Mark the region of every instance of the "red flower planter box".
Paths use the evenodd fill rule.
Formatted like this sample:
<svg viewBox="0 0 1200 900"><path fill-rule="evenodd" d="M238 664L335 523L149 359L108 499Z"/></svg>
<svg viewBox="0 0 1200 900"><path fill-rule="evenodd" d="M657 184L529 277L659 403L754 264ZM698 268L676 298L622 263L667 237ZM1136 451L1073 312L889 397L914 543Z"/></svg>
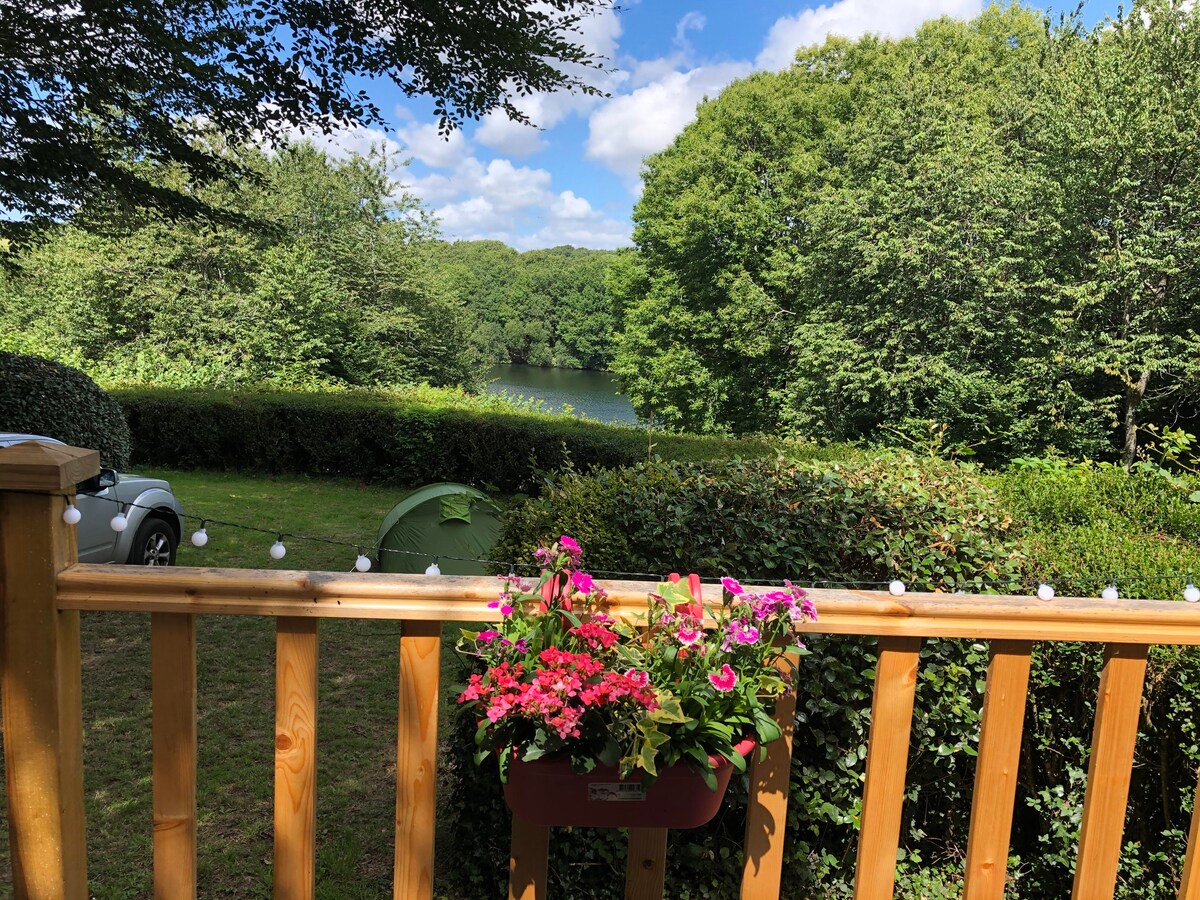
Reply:
<svg viewBox="0 0 1200 900"><path fill-rule="evenodd" d="M684 763L666 768L650 788L643 788L640 777L622 780L615 766L598 765L592 772L581 775L573 772L568 759L540 759L528 763L515 758L510 765L504 793L507 804L513 812L529 823L550 826L695 828L715 817L734 771L733 764L721 756L710 756L717 781L717 790L711 790L697 773ZM747 757L756 744L751 738L734 746L739 755Z"/></svg>

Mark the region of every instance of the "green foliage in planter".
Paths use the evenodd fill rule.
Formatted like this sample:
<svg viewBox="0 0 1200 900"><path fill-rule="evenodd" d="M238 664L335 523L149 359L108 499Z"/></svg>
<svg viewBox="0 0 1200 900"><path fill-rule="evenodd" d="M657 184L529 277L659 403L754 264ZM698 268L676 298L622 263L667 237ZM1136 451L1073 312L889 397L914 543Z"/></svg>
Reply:
<svg viewBox="0 0 1200 900"><path fill-rule="evenodd" d="M627 465L647 456L647 434L639 428L611 425L523 409L497 398L473 397L456 391L419 387L407 391L310 393L234 392L205 390L133 389L113 391L128 413L137 462L168 467L342 476L410 484L447 480L494 486L507 491L528 489L542 482L543 474L570 463L580 468ZM734 454L759 455L776 453L777 441L681 436L657 436L655 452L684 459L726 458Z"/></svg>
<svg viewBox="0 0 1200 900"><path fill-rule="evenodd" d="M985 591L1012 581L1021 562L1003 510L974 473L960 466L893 453L879 459L832 465L737 460L722 464L657 464L562 477L545 495L511 511L497 559L519 558L546 537L569 532L588 549L584 563L590 570L695 571L712 576L731 573L748 583L786 577L876 581L897 576L922 586ZM785 877L796 897L842 896L852 876L875 660L873 640L814 636L800 682ZM905 876L900 896L929 896L930 868L952 863L954 840L965 845L981 689L988 648L972 642L930 641L923 646L914 719L915 750L909 766ZM736 897L741 874L746 782L736 779L720 816L704 829L670 834L667 895L684 898ZM625 860L617 836L581 831L556 833L551 875L566 897L612 897ZM451 807L466 815L450 826L451 839L500 843L484 835L507 834L507 814L494 802L499 790L495 774L456 765L450 784ZM504 863L499 853L465 857L459 871L465 885L479 887ZM470 761L470 733L450 753Z"/></svg>
<svg viewBox="0 0 1200 900"><path fill-rule="evenodd" d="M55 438L71 445L98 450L103 463L119 468L128 466L130 459L130 431L119 404L80 370L40 357L0 352L0 431L37 434Z"/></svg>

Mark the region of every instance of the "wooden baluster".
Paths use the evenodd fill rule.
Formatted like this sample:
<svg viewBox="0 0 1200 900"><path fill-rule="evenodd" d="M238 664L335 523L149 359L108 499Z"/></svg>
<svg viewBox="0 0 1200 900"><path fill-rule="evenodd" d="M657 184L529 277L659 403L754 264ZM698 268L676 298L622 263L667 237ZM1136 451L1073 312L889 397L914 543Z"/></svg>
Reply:
<svg viewBox="0 0 1200 900"><path fill-rule="evenodd" d="M510 859L509 900L547 900L548 849L549 828L527 822L514 814L512 818Z"/></svg>
<svg viewBox="0 0 1200 900"><path fill-rule="evenodd" d="M628 841L625 898L629 900L661 900L664 892L667 843L667 828L629 828Z"/></svg>
<svg viewBox="0 0 1200 900"><path fill-rule="evenodd" d="M0 449L0 597L3 634L0 640L0 689L2 693L7 810L14 897L84 900L88 897L82 763L82 718L79 613L57 609L57 575L77 560L75 530L61 519L67 504L62 494L100 471L97 451L30 442Z"/></svg>
<svg viewBox="0 0 1200 900"><path fill-rule="evenodd" d="M866 774L854 893L855 900L878 900L893 896L896 863L899 842L917 669L919 661L920 638L880 638L869 736Z"/></svg>
<svg viewBox="0 0 1200 900"><path fill-rule="evenodd" d="M151 616L153 787L153 821L154 895L161 900L196 897L196 690L195 621L192 615L154 612Z"/></svg>
<svg viewBox="0 0 1200 900"><path fill-rule="evenodd" d="M1200 867L1197 863L1197 858L1200 853L1197 849L1197 843L1200 838L1200 788L1198 788L1194 801L1193 809L1185 859L1178 895L1179 900L1200 900Z"/></svg>
<svg viewBox="0 0 1200 900"><path fill-rule="evenodd" d="M274 847L274 896L279 900L307 900L315 895L315 843L316 773L318 620L294 617L281 617L277 619L276 672Z"/></svg>
<svg viewBox="0 0 1200 900"><path fill-rule="evenodd" d="M740 900L777 900L781 895L781 883L784 852L784 841L789 795L796 701L796 692L792 691L777 700L774 718L783 733L780 739L768 745L766 758L760 762L758 747L753 751L750 769L750 793L745 834L745 857ZM790 668L799 664L799 654L788 654L786 665Z"/></svg>
<svg viewBox="0 0 1200 900"><path fill-rule="evenodd" d="M1099 900L1114 895L1136 738L1141 710L1141 701L1149 647L1143 644L1108 644L1105 648L1104 665L1100 683L1072 898L1076 900Z"/></svg>
<svg viewBox="0 0 1200 900"><path fill-rule="evenodd" d="M394 875L394 897L398 900L430 900L433 890L438 696L440 672L441 622L405 620L402 625L400 645L399 704L396 782L396 821Z"/></svg>
<svg viewBox="0 0 1200 900"><path fill-rule="evenodd" d="M1025 709L1031 662L1032 643L1027 641L998 641L992 641L982 716L979 750L975 777L965 874L964 900L1003 900Z"/></svg>
<svg viewBox="0 0 1200 900"><path fill-rule="evenodd" d="M1179 900L1200 900L1200 867L1197 863L1197 859L1200 854L1197 847L1200 836L1200 786L1194 796L1192 815L1186 853L1178 894Z"/></svg>

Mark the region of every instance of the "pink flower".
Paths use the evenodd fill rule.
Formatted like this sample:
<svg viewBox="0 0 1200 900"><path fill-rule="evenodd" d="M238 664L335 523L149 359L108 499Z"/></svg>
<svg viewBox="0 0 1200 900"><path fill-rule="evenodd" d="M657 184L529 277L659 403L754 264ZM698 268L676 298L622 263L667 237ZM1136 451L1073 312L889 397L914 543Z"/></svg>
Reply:
<svg viewBox="0 0 1200 900"><path fill-rule="evenodd" d="M478 633L477 637L477 641L485 644L489 644L493 641L500 637L499 632L492 630L485 630Z"/></svg>
<svg viewBox="0 0 1200 900"><path fill-rule="evenodd" d="M703 630L698 628L692 628L685 625L680 627L677 633L677 637L680 642L686 646L690 646L699 642L703 637Z"/></svg>
<svg viewBox="0 0 1200 900"><path fill-rule="evenodd" d="M593 592L595 586L592 578L588 573L580 571L574 571L571 575L571 583L578 591L584 594L589 594Z"/></svg>
<svg viewBox="0 0 1200 900"><path fill-rule="evenodd" d="M744 590L738 581L730 577L723 577L721 580L722 587L731 594L740 595L744 593Z"/></svg>
<svg viewBox="0 0 1200 900"><path fill-rule="evenodd" d="M730 635L735 644L752 644L758 642L760 635L759 630L745 620L736 620L730 624Z"/></svg>
<svg viewBox="0 0 1200 900"><path fill-rule="evenodd" d="M560 548L568 554L572 565L578 565L581 559L582 551L580 546L572 537L565 535L561 535L558 543Z"/></svg>
<svg viewBox="0 0 1200 900"><path fill-rule="evenodd" d="M716 690L722 692L731 692L737 683L737 678L736 674L728 664L724 664L720 673L711 673L707 676Z"/></svg>

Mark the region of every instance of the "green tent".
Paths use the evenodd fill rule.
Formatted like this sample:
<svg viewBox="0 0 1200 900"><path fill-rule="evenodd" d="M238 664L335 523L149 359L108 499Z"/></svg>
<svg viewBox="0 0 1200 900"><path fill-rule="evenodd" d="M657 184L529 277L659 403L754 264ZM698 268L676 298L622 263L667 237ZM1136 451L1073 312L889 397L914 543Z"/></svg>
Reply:
<svg viewBox="0 0 1200 900"><path fill-rule="evenodd" d="M443 574L470 575L485 574L485 566L471 560L488 558L500 532L500 508L482 492L468 486L454 483L436 483L419 488L395 507L385 518L380 528L377 543L380 572L423 573L435 559Z"/></svg>

